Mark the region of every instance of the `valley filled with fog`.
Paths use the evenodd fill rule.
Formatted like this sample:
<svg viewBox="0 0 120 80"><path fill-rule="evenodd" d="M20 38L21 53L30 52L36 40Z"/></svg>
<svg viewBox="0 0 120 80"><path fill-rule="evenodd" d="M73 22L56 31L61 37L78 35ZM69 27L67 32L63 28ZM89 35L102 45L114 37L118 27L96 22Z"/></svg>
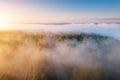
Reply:
<svg viewBox="0 0 120 80"><path fill-rule="evenodd" d="M120 78L120 69L119 71L120 63L120 35L119 37L120 31L120 24L105 24L107 23L95 24L92 23L88 24L73 24L64 23L60 24L16 24L6 25L6 28L1 28L0 35L0 80L119 80Z"/></svg>

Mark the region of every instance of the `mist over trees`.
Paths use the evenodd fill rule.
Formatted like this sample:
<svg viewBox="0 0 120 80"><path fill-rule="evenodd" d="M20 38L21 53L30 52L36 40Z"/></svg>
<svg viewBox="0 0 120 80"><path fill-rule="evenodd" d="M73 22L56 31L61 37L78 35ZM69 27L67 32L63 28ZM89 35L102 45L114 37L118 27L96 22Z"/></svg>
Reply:
<svg viewBox="0 0 120 80"><path fill-rule="evenodd" d="M57 34L51 33L45 33L43 32L39 33L20 31L1 31L0 34L0 80L119 80L120 78L120 69L119 71L120 63L120 41L110 37L94 34L87 34L83 33L79 34L73 33L61 33Z"/></svg>

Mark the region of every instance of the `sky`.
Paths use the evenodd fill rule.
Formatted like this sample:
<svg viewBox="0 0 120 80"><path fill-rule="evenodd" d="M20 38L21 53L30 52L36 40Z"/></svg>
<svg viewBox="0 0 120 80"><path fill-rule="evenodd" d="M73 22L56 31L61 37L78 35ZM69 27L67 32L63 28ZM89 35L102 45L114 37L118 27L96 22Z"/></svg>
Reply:
<svg viewBox="0 0 120 80"><path fill-rule="evenodd" d="M47 23L64 22L90 22L94 21L101 22L120 22L120 0L0 0L0 20L3 19L11 23Z"/></svg>

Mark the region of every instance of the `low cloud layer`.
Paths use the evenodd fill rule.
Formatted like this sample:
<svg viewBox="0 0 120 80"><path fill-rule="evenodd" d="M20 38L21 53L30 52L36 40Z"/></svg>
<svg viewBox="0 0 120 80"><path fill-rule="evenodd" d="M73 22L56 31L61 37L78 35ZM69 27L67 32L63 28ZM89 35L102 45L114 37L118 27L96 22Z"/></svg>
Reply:
<svg viewBox="0 0 120 80"><path fill-rule="evenodd" d="M94 33L99 34L105 36L103 35L108 36L109 36L120 40L120 35L119 37L120 31L120 24L112 23L111 24L107 23L101 23L97 24L93 23L79 24L65 23L57 24L58 23L51 25L53 24L14 24L8 25L5 27L4 28L4 29L13 30L29 30L33 31L33 30L37 31L50 32L73 32L77 33L75 32L79 33L83 32L88 33Z"/></svg>

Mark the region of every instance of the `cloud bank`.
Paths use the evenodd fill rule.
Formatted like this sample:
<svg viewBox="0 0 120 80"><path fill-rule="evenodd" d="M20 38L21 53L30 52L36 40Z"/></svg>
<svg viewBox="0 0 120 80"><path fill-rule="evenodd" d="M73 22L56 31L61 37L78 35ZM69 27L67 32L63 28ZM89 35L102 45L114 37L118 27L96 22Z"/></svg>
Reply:
<svg viewBox="0 0 120 80"><path fill-rule="evenodd" d="M14 24L8 25L5 27L1 29L7 30L5 29L10 30L25 30L36 31L51 32L72 32L83 33L81 32L90 33L94 33L98 34L112 37L120 40L120 34L119 36L120 32L120 24L112 23L111 24L107 23L97 23L99 24L93 23L78 24L70 23L54 23L48 24L42 23L44 24Z"/></svg>

